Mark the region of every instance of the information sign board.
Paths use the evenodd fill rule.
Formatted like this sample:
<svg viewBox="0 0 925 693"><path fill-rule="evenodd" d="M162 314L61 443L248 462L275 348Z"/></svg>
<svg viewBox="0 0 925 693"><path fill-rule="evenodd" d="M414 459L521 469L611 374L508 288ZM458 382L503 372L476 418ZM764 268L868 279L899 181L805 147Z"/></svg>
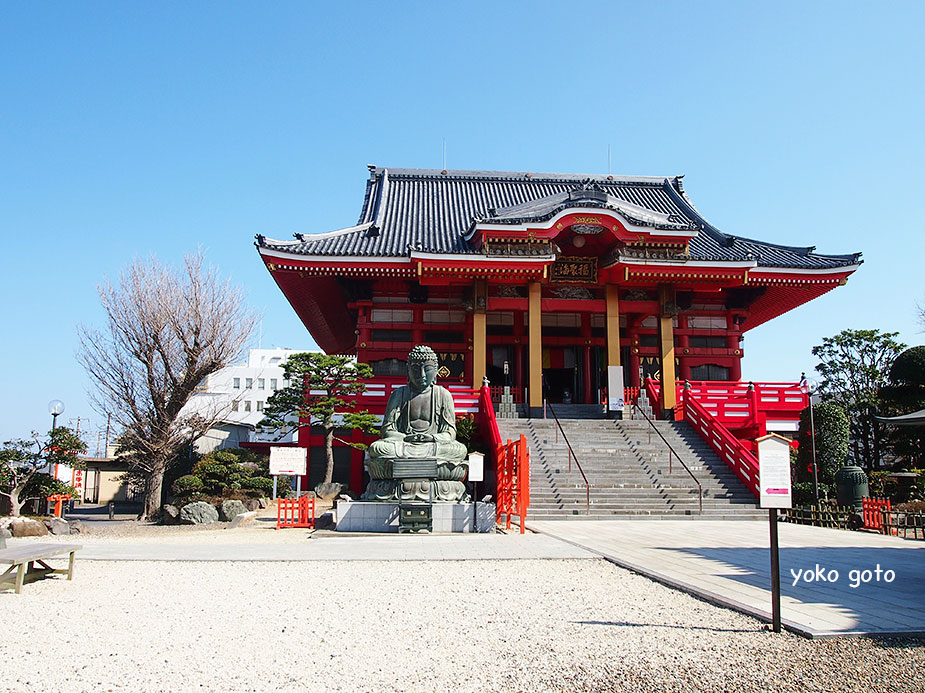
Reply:
<svg viewBox="0 0 925 693"><path fill-rule="evenodd" d="M270 451L270 459L269 466L271 475L302 476L306 474L307 468L307 448L301 447L293 447L271 446Z"/></svg>
<svg viewBox="0 0 925 693"><path fill-rule="evenodd" d="M625 405L624 396L624 387L623 366L610 366L607 368L608 378L608 412L622 411Z"/></svg>
<svg viewBox="0 0 925 693"><path fill-rule="evenodd" d="M775 434L770 435L757 439L759 468L759 499L761 508L792 508L792 496L790 458L790 445L787 439Z"/></svg>

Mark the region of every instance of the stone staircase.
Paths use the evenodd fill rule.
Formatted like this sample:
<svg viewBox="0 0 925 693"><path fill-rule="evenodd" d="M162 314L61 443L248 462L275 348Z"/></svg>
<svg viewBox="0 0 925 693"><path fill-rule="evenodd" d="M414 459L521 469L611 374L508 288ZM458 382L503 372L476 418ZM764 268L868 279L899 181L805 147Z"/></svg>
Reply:
<svg viewBox="0 0 925 693"><path fill-rule="evenodd" d="M574 460L569 471L568 451L561 432L557 439L554 419L511 419L498 421L502 439L517 439L523 432L530 448L531 478L529 518L538 519L761 519L767 514L758 509L753 495L687 423L656 420L655 424L703 486L703 512L699 512L697 486L676 458L669 473L668 448L654 432L649 436L650 425L645 421L593 419L561 419L562 426L590 484L590 513L587 512L585 484Z"/></svg>

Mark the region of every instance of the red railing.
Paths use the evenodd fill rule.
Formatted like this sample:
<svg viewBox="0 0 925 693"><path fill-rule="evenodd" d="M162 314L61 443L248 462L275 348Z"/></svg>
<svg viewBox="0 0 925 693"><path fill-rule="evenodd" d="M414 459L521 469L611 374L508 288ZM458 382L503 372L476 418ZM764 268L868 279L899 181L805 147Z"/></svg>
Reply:
<svg viewBox="0 0 925 693"><path fill-rule="evenodd" d="M520 533L524 535L529 499L529 455L525 437L522 433L518 441L508 440L506 444L500 446L497 452L497 490L496 521L500 523L502 515L506 515L506 528L511 529L511 514L519 516Z"/></svg>
<svg viewBox="0 0 925 693"><path fill-rule="evenodd" d="M798 422L800 414L808 405L808 396L801 391L798 383L699 381L688 381L690 386L689 392L718 420L729 428L758 427L755 438L764 434L767 420ZM645 385L652 404L657 402L661 383L651 378L646 378ZM678 403L682 400L681 394L685 386L685 381L677 381L676 386Z"/></svg>
<svg viewBox="0 0 925 693"><path fill-rule="evenodd" d="M490 451L490 456L495 463L495 469L497 469L497 455L502 443L492 402L490 390L488 387L483 387L479 392L477 421L481 430L485 433Z"/></svg>
<svg viewBox="0 0 925 693"><path fill-rule="evenodd" d="M380 415L384 414L389 397L394 390L407 384L407 379L394 378L384 378L367 381L365 391L357 396L354 401L356 410L367 410L373 414ZM464 385L449 384L444 386L449 390L453 397L457 415L476 414L479 410L479 402L480 390ZM312 390L310 394L323 394Z"/></svg>
<svg viewBox="0 0 925 693"><path fill-rule="evenodd" d="M511 386L510 391L514 404L522 404L524 401L524 388L520 388ZM491 396L493 402L500 402L504 391L504 386L490 386Z"/></svg>
<svg viewBox="0 0 925 693"><path fill-rule="evenodd" d="M759 495L758 486L758 460L749 450L744 443L731 434L721 422L696 399L692 397L686 397L683 408L685 418L710 445L718 455L736 474L756 497Z"/></svg>
<svg viewBox="0 0 925 693"><path fill-rule="evenodd" d="M306 496L292 499L277 499L277 529L284 528L290 528L315 527L315 498Z"/></svg>
<svg viewBox="0 0 925 693"><path fill-rule="evenodd" d="M636 387L625 387L624 390L624 400L627 405L637 404L638 400L640 391L640 388Z"/></svg>
<svg viewBox="0 0 925 693"><path fill-rule="evenodd" d="M891 510L891 503L889 499L862 498L863 508L863 515L864 527L867 529L874 529L885 533L882 512Z"/></svg>
<svg viewBox="0 0 925 693"><path fill-rule="evenodd" d="M506 528L511 529L511 514L520 517L520 532L525 534L525 524L529 501L529 453L525 438L522 434L519 441L503 443L499 431L491 399L490 387L484 387L479 391L478 422L487 443L496 473L496 521L500 523L502 514L506 514Z"/></svg>

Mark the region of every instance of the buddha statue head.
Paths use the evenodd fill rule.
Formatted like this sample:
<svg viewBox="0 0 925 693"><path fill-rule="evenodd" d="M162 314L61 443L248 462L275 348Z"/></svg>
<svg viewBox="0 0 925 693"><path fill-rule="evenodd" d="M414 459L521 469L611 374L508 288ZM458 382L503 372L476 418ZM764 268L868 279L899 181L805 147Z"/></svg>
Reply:
<svg viewBox="0 0 925 693"><path fill-rule="evenodd" d="M434 385L437 379L438 359L436 354L430 346L418 345L413 348L407 359L408 373L408 384L414 390L420 392Z"/></svg>

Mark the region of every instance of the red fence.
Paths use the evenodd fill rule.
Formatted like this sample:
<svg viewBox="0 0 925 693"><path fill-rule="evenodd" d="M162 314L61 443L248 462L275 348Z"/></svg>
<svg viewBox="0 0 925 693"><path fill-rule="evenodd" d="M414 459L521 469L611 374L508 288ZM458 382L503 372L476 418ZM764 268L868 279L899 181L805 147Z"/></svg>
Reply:
<svg viewBox="0 0 925 693"><path fill-rule="evenodd" d="M519 388L511 385L510 390L514 404L522 404L524 401L524 388ZM493 402L500 402L504 390L504 386L490 386L491 396Z"/></svg>
<svg viewBox="0 0 925 693"><path fill-rule="evenodd" d="M284 528L295 528L308 527L313 528L315 524L315 498L306 496L293 499L277 499L277 529Z"/></svg>
<svg viewBox="0 0 925 693"><path fill-rule="evenodd" d="M883 532L884 530L883 517L882 512L891 510L891 503L889 499L862 498L864 527L868 529L874 529Z"/></svg>
<svg viewBox="0 0 925 693"><path fill-rule="evenodd" d="M689 393L718 420L730 429L742 428L750 426L760 428L755 437L764 436L766 421L798 421L800 414L808 405L808 396L801 391L798 383L699 381L688 381L690 385ZM657 402L661 383L648 377L644 383L653 406ZM684 381L677 381L677 400L681 401L685 385Z"/></svg>
<svg viewBox="0 0 925 693"><path fill-rule="evenodd" d="M525 534L526 517L529 504L529 455L525 437L522 433L518 442L509 440L497 450L497 522L500 523L502 514L506 515L506 528L511 529L511 514L519 516L520 533Z"/></svg>
<svg viewBox="0 0 925 693"><path fill-rule="evenodd" d="M389 397L394 390L407 384L407 380L398 378L383 378L367 381L366 390L355 398L355 407L359 410L368 410L371 414L384 415ZM479 410L479 402L480 390L466 386L450 384L445 386L453 396L457 415L476 414ZM317 394L314 390L309 394Z"/></svg>
<svg viewBox="0 0 925 693"><path fill-rule="evenodd" d="M685 398L683 409L685 418L710 445L719 456L736 474L756 497L759 495L758 460L748 449L744 443L730 433L723 424L694 397Z"/></svg>

